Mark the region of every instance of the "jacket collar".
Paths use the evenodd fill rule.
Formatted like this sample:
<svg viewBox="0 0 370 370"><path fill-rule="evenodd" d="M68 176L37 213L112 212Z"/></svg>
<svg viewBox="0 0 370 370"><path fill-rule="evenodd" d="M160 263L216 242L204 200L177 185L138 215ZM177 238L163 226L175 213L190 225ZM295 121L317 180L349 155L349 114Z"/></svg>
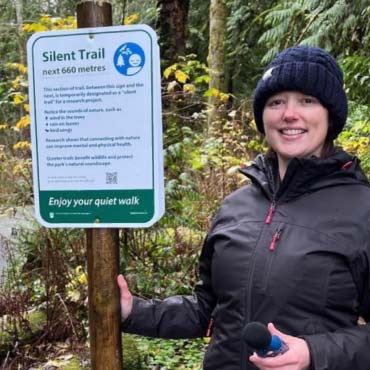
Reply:
<svg viewBox="0 0 370 370"><path fill-rule="evenodd" d="M251 179L251 181L261 188L268 198L273 201L290 201L302 195L324 188L333 186L355 184L368 184L368 181L360 168L359 161L356 157L352 156L340 149L336 149L333 155L327 158L321 159L313 157L307 159L303 158L296 158L292 159L288 166L285 176L282 182L279 181L277 163L277 159L268 158L264 155L257 156L255 162L250 166L240 170L244 175Z"/></svg>

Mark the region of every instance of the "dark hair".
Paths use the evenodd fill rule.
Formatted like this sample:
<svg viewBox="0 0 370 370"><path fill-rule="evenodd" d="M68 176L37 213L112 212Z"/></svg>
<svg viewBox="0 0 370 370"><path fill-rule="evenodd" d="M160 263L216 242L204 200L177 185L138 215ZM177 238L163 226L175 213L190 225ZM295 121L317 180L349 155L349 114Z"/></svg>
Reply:
<svg viewBox="0 0 370 370"><path fill-rule="evenodd" d="M327 158L331 156L334 153L335 149L334 144L334 140L336 136L334 133L334 121L333 117L329 114L327 135L321 153L321 158Z"/></svg>
<svg viewBox="0 0 370 370"><path fill-rule="evenodd" d="M334 143L331 139L331 141L325 141L324 145L321 152L321 157L319 158L327 158L334 154L335 148Z"/></svg>

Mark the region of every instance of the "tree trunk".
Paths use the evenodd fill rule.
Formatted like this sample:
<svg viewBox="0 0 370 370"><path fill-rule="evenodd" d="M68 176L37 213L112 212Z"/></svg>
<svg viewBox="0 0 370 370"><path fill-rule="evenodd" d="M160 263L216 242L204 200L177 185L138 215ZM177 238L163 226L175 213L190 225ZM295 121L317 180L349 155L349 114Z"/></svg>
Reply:
<svg viewBox="0 0 370 370"><path fill-rule="evenodd" d="M26 65L25 39L23 35L23 0L15 0L16 19L17 29L18 44L19 56L19 64ZM19 118L25 115L23 104L19 105ZM22 140L29 140L29 129L26 134L22 133ZM25 88L20 88L20 93L25 93Z"/></svg>
<svg viewBox="0 0 370 370"><path fill-rule="evenodd" d="M226 92L225 64L226 56L226 35L227 9L225 0L211 0L210 11L210 26L209 49L208 59L210 79L208 88L217 90L221 92ZM208 127L210 131L213 125L220 121L223 115L218 112L219 101L219 97L212 95L209 99L210 108L208 118Z"/></svg>
<svg viewBox="0 0 370 370"><path fill-rule="evenodd" d="M190 0L158 0L157 5L160 10L157 26L159 33L159 38L161 49L161 55L163 67L173 64L176 60L176 57L180 55L185 55L187 18L189 9L189 4Z"/></svg>
<svg viewBox="0 0 370 370"><path fill-rule="evenodd" d="M212 93L209 98L208 119L208 140L221 139L222 143L218 149L221 160L221 164L216 172L220 171L221 176L217 178L218 183L217 185L223 199L226 189L225 169L223 155L224 130L223 129L226 116L226 103L221 100L220 93L226 93L225 63L226 57L226 33L227 13L226 0L211 0L210 7L210 24L209 45L208 58L209 74L210 78L209 83L209 88ZM211 173L213 172L211 168Z"/></svg>
<svg viewBox="0 0 370 370"><path fill-rule="evenodd" d="M16 18L17 30L17 34L19 41L19 60L21 64L25 65L25 58L24 39L22 35L23 19L23 4L22 0L15 0L14 5L15 3Z"/></svg>

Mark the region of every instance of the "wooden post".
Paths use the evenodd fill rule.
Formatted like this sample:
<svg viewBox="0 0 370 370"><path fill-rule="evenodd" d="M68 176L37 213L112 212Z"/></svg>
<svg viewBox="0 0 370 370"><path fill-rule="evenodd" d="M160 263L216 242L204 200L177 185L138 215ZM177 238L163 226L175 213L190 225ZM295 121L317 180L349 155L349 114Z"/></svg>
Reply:
<svg viewBox="0 0 370 370"><path fill-rule="evenodd" d="M116 279L119 272L119 229L86 229L87 253L89 320L91 363L91 370L122 370L122 346L121 341L119 295ZM79 28L107 26L112 25L112 11L111 4L106 1L80 1L77 5L77 24Z"/></svg>
<svg viewBox="0 0 370 370"><path fill-rule="evenodd" d="M119 251L118 244L118 229L86 229L87 241L88 284L89 310L90 347L91 359L91 370L122 370L122 349L120 325L120 313L118 289L116 279L118 272Z"/></svg>
<svg viewBox="0 0 370 370"><path fill-rule="evenodd" d="M77 5L77 24L78 28L97 27L112 26L112 9L111 4L107 1L101 1L81 0Z"/></svg>

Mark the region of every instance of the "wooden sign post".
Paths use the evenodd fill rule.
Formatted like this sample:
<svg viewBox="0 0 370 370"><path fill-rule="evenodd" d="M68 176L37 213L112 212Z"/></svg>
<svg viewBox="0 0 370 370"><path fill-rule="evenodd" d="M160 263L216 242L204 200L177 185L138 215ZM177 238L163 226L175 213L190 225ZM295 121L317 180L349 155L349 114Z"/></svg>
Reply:
<svg viewBox="0 0 370 370"><path fill-rule="evenodd" d="M122 351L120 323L119 295L116 280L118 273L119 250L118 229L86 229L87 241L88 290L89 308L90 351L91 355L91 369L96 370L122 370Z"/></svg>
<svg viewBox="0 0 370 370"><path fill-rule="evenodd" d="M122 345L121 340L119 294L116 279L119 272L119 229L109 229L86 229L87 255L88 285L89 323L91 363L91 370L122 370ZM84 1L77 4L77 23L79 28L112 26L112 11L111 4L107 2Z"/></svg>

